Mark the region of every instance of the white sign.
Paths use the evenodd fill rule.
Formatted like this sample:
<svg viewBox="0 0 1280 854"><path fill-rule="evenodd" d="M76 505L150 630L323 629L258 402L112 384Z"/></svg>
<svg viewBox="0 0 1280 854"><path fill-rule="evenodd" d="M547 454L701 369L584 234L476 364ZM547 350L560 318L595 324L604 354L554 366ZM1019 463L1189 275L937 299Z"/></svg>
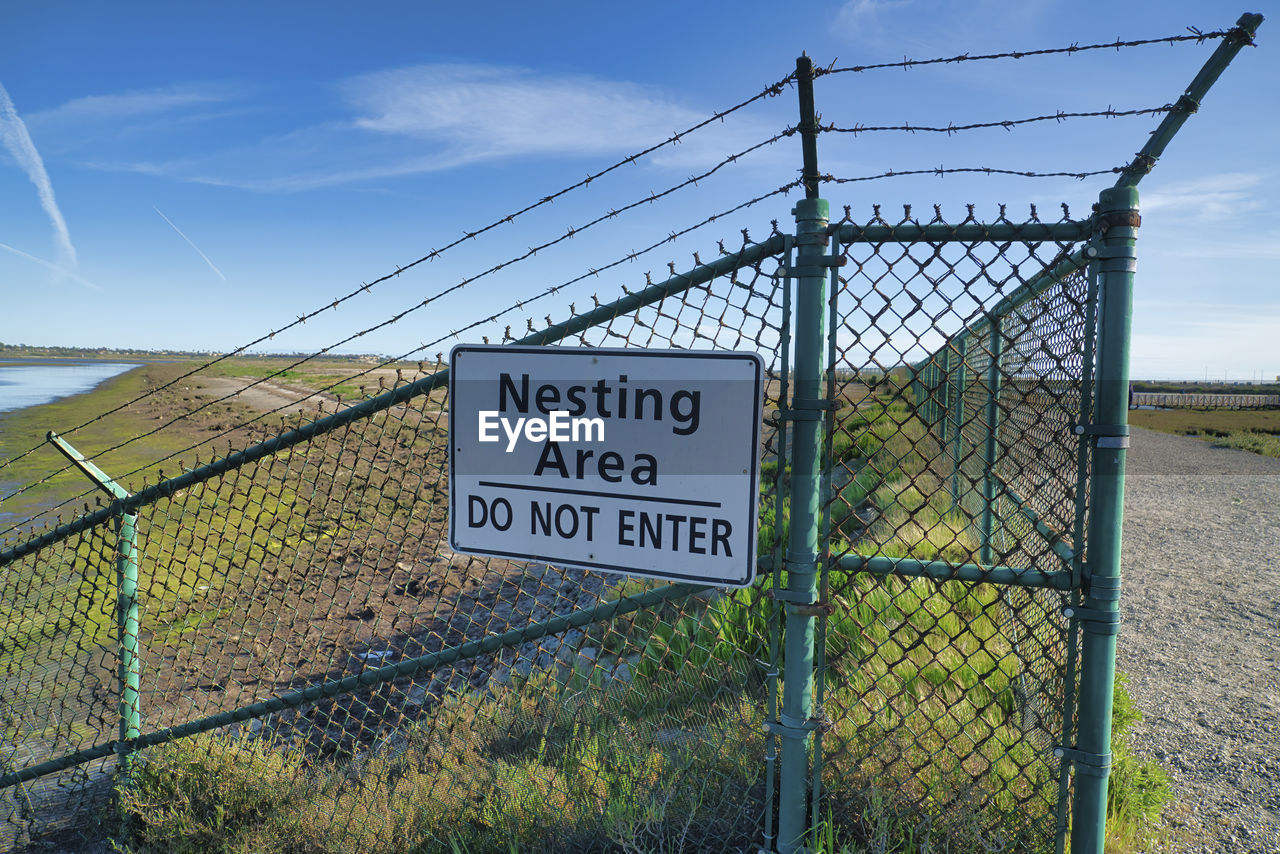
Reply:
<svg viewBox="0 0 1280 854"><path fill-rule="evenodd" d="M457 345L450 353L450 547L458 552L546 562L669 580L736 586L749 585L755 574L759 452L764 376L763 360L755 353Z"/></svg>

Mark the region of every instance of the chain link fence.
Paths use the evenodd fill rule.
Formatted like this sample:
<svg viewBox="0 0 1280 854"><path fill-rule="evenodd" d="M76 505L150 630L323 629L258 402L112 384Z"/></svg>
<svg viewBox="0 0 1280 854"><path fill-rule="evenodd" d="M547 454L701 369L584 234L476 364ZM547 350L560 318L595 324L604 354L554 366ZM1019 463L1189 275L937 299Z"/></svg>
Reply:
<svg viewBox="0 0 1280 854"><path fill-rule="evenodd" d="M268 407L249 405L250 392L323 360L330 347L227 391L225 355L195 369L177 368L130 401L68 431L68 436L121 412L161 421L92 456L96 459L173 430L191 445L131 472L127 491L53 433L49 439L109 500L65 499L34 525L8 527L0 559L0 841L13 850L94 849L109 839L129 851L735 851L866 846L878 851L1063 850L1076 800L1073 846L1092 852L1079 816L1102 816L1089 799L1106 792L1109 685L1118 581L1107 574L1120 453L1099 478L1097 448L1123 448L1110 391L1128 371L1110 350L1129 330L1104 332L1100 305L1125 322L1136 196L1083 220L980 220L884 220L827 222L818 187L918 173L1005 172L1032 177L1113 173L1132 188L1192 109L1187 103L1146 110L1081 112L1070 117L1164 114L1163 124L1131 166L1067 173L941 167L851 178L817 173L815 139L823 132L947 131L1065 120L1067 114L948 127L821 127L813 111L812 79L869 67L816 70L804 59L795 74L637 157L797 84L802 121L673 188L612 211L453 285L338 343L345 344L590 228L698 182L754 151L799 133L806 143L803 175L561 284L548 287L406 353ZM533 346L748 351L765 362L756 583L738 590L637 580L544 562L459 555L448 548L450 398L442 357L418 359L431 348L470 337ZM539 323L531 304L803 185L795 232L742 241L665 277ZM415 261L413 267L634 161L634 156ZM148 407L189 382L204 395L170 421ZM1224 65L1253 32L1241 29L1159 41L1226 40L1210 64ZM400 267L277 330L289 329L409 269ZM6 493L20 502L66 479L61 471ZM1021 57L1028 53L893 63L891 67ZM1150 40L1035 52L1048 53L1143 45ZM7 458L0 469L45 453L44 446Z"/></svg>
<svg viewBox="0 0 1280 854"><path fill-rule="evenodd" d="M1089 486L1075 424L1087 423L1093 322L1087 279L1069 259L1090 226L1065 219L1040 231L1059 234L1058 240L972 240L961 227L914 223L908 211L903 223L838 228L842 265L832 305L832 399L836 402L829 442L830 465L827 600L824 716L831 723L822 745L822 783L830 822L870 837L888 836L894 846L947 850L1045 850L1053 846L1061 808L1058 785L1065 773L1053 749L1064 742L1074 664L1072 631L1064 617ZM899 241L865 242L895 232Z"/></svg>

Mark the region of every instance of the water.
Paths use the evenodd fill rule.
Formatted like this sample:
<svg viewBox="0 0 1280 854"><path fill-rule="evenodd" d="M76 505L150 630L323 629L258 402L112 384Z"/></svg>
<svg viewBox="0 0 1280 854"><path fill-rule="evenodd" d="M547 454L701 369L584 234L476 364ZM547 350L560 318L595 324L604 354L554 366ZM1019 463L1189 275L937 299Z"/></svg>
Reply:
<svg viewBox="0 0 1280 854"><path fill-rule="evenodd" d="M95 361L50 361L6 359L0 366L0 413L42 404L64 397L88 391L104 381L134 368L137 364Z"/></svg>

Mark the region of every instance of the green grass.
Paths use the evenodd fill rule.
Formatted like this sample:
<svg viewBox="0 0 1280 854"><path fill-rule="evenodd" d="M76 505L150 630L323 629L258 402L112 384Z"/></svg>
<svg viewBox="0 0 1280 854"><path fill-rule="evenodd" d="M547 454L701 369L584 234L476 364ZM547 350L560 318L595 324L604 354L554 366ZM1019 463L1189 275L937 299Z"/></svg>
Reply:
<svg viewBox="0 0 1280 854"><path fill-rule="evenodd" d="M1130 423L1136 426L1179 435L1196 436L1210 440L1217 447L1235 448L1270 457L1280 457L1280 410L1179 409L1175 410L1130 410L1129 415Z"/></svg>
<svg viewBox="0 0 1280 854"><path fill-rule="evenodd" d="M600 715L598 701L548 679L534 678L490 700L451 696L432 724L404 729L400 748L340 766L316 767L300 752L262 740L207 734L151 750L122 796L130 833L116 843L118 850L143 854L154 852L358 851L370 853L451 851L484 852L618 849L623 844L665 847L677 839L708 839L710 834L742 835L723 815L724 802L745 797L762 772L758 758L763 748L759 707L727 697L703 712L683 739L665 738L666 730L641 714ZM655 695L635 708L650 708L659 701Z"/></svg>

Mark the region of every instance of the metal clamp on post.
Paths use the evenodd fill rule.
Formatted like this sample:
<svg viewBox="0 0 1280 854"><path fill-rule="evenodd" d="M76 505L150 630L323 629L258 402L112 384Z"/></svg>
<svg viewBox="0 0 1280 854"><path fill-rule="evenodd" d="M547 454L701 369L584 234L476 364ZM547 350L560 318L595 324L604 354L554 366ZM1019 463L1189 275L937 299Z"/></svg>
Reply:
<svg viewBox="0 0 1280 854"><path fill-rule="evenodd" d="M833 603L822 601L807 603L785 602L784 607L787 612L803 616L822 616L829 617L835 614L836 608Z"/></svg>
<svg viewBox="0 0 1280 854"><path fill-rule="evenodd" d="M1090 436L1095 438L1095 446L1104 449L1129 448L1130 444L1130 430L1128 425L1082 424L1078 424L1072 429L1077 436Z"/></svg>
<svg viewBox="0 0 1280 854"><path fill-rule="evenodd" d="M1085 630L1094 634L1111 635L1118 634L1121 617L1119 611L1086 608L1075 606L1068 606L1061 611L1064 617L1081 622Z"/></svg>
<svg viewBox="0 0 1280 854"><path fill-rule="evenodd" d="M805 265L796 265L792 266L780 265L773 274L775 278L792 277L797 278L809 276L825 276L827 269L843 267L847 264L847 258L843 255L824 255L817 257L805 257Z"/></svg>
<svg viewBox="0 0 1280 854"><path fill-rule="evenodd" d="M1088 596L1093 599L1103 601L1119 601L1121 590L1121 578L1113 576L1089 577ZM1086 572L1089 567L1085 566Z"/></svg>
<svg viewBox="0 0 1280 854"><path fill-rule="evenodd" d="M832 722L824 717L809 718L801 720L782 713L777 721L766 721L765 726L771 734L802 738L816 731L829 731L833 726Z"/></svg>
<svg viewBox="0 0 1280 854"><path fill-rule="evenodd" d="M777 413L777 419L795 421L820 421L824 412L833 411L837 408L835 401L823 399L793 399L791 408L778 408Z"/></svg>
<svg viewBox="0 0 1280 854"><path fill-rule="evenodd" d="M1053 753L1055 757L1071 762L1079 773L1102 778L1108 777L1112 766L1112 753L1098 754L1090 753L1073 748L1059 746L1054 748Z"/></svg>

